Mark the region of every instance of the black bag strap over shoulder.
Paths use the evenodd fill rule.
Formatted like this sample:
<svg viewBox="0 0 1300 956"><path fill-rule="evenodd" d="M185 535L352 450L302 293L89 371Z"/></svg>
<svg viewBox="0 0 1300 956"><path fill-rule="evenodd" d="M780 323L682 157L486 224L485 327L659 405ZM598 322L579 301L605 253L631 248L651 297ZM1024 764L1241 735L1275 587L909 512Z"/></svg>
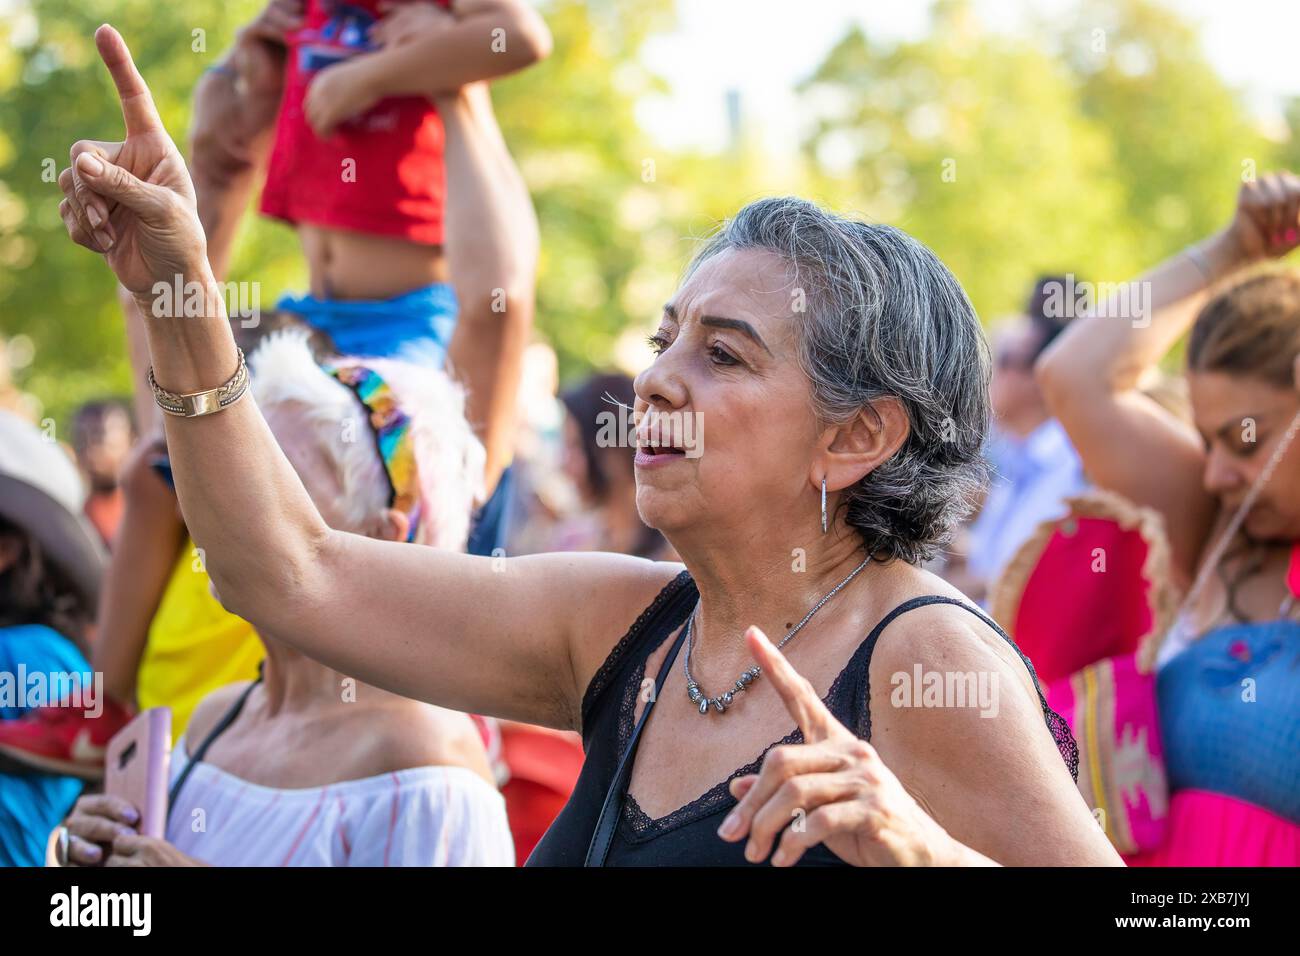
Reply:
<svg viewBox="0 0 1300 956"><path fill-rule="evenodd" d="M201 762L213 742L232 725L241 712L254 689L262 682L262 672L260 668L258 676L242 693L192 753L188 762L176 779L169 792L167 810L169 814L188 778L196 765Z"/></svg>
<svg viewBox="0 0 1300 956"><path fill-rule="evenodd" d="M652 711L673 664L685 640L687 627L682 626L680 634L664 659L655 682L654 693L648 701L633 731L626 750L621 758L602 805L588 850L584 865L588 867L604 867L622 809L629 782L631 769L642 731ZM674 607L678 602L673 601L666 605L666 610Z"/></svg>

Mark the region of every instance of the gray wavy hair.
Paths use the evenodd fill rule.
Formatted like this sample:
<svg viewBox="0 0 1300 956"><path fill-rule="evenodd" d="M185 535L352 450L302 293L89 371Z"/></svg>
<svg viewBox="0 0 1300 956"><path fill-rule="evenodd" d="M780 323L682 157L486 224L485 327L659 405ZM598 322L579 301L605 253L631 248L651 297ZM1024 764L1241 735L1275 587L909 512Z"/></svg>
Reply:
<svg viewBox="0 0 1300 956"><path fill-rule="evenodd" d="M708 259L728 249L764 249L784 259L793 268L792 293L802 293L802 320L798 333L800 362L810 382L814 411L826 425L846 423L884 396L899 398L910 421L910 435L894 456L844 492L839 507L862 537L865 552L880 561L899 558L914 564L927 559L950 540L954 528L971 510L973 499L989 478L983 448L990 415L988 393L990 366L988 346L974 308L958 281L931 250L900 230L837 216L804 199L784 197L760 199L746 206L703 245L687 269L687 277Z"/></svg>

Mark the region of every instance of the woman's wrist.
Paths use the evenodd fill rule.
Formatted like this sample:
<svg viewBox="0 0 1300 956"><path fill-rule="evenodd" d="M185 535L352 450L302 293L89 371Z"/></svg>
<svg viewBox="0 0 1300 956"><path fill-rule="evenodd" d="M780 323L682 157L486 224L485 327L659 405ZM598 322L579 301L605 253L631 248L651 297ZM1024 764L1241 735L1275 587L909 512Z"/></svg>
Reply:
<svg viewBox="0 0 1300 956"><path fill-rule="evenodd" d="M394 80L397 73L391 51L386 49L381 50L358 57L345 65L355 74L349 79L360 87L364 99L372 105L389 96L394 94Z"/></svg>
<svg viewBox="0 0 1300 956"><path fill-rule="evenodd" d="M149 289L132 293L145 318L170 320L175 319L218 319L224 322L227 316L222 285L216 281L206 255L192 265L180 269L169 278L156 280Z"/></svg>
<svg viewBox="0 0 1300 956"><path fill-rule="evenodd" d="M1251 253L1241 242L1233 227L1228 227L1189 247L1185 251L1205 276L1207 285L1212 284L1230 274L1251 264L1260 257Z"/></svg>
<svg viewBox="0 0 1300 956"><path fill-rule="evenodd" d="M166 391L184 394L218 387L234 375L239 365L238 352L228 321L222 288L207 267L200 269L186 270L177 274L171 284L159 280L149 292L136 294L136 301L147 319L145 326L151 364L157 384Z"/></svg>
<svg viewBox="0 0 1300 956"><path fill-rule="evenodd" d="M203 341L180 342L169 336L165 342L160 342L152 332L150 338L151 369L154 382L164 391L184 395L217 389L232 379L241 366L239 352L227 327L223 335L213 334Z"/></svg>
<svg viewBox="0 0 1300 956"><path fill-rule="evenodd" d="M220 58L214 63L205 68L204 75L212 75L233 82L238 76L238 72L234 62L234 49L232 48L222 54Z"/></svg>

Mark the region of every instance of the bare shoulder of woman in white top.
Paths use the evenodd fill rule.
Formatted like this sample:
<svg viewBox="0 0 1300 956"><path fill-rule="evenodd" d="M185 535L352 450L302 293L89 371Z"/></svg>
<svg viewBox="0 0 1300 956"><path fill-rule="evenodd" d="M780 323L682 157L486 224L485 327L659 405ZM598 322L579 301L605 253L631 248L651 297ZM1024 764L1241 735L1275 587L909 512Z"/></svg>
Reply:
<svg viewBox="0 0 1300 956"><path fill-rule="evenodd" d="M367 778L418 767L458 767L470 770L495 787L495 783L480 734L468 715L384 692L365 684L356 684L354 701L321 711L320 720L305 726L302 716L257 721L256 728L247 718L256 718L257 702L254 698L245 706L253 711L222 734L228 745L226 753L243 754L245 742L260 752L278 751L277 767L294 779L249 781L270 786L310 787ZM196 708L184 734L184 760L191 759L196 749L250 685L239 681L216 690L203 699ZM214 748L207 761L237 776L243 776L238 757L227 767L221 749Z"/></svg>

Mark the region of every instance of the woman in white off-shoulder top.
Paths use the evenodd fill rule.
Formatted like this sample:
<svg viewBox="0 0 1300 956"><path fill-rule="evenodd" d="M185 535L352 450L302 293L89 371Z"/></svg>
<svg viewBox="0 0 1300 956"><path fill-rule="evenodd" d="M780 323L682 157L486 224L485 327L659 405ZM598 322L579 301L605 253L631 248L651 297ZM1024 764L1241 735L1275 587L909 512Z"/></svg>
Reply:
<svg viewBox="0 0 1300 956"><path fill-rule="evenodd" d="M165 840L136 834L134 809L106 795L83 797L68 820L68 861L81 865L433 866L438 865L514 865L514 851L503 799L497 790L480 734L470 716L390 693L300 654L270 633L258 632L268 654L258 681L223 686L200 702L172 755L169 809ZM335 358L321 368L302 334L279 331L265 341L250 359L257 403L316 506L333 526L379 538L452 549L464 548L474 491L481 481L484 453L465 420L462 394L444 374L392 360ZM391 461L405 454L414 467L400 470ZM372 640L374 635L358 631L356 642ZM339 434L371 437L338 442ZM385 599L399 603L404 596L391 592Z"/></svg>

